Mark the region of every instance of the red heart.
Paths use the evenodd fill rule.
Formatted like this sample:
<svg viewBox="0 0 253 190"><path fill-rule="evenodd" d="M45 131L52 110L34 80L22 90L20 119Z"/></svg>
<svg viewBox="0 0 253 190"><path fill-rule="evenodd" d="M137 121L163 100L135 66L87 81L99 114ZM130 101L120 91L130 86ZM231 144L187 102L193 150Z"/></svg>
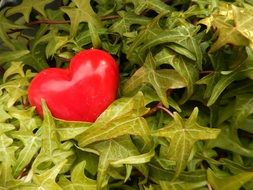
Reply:
<svg viewBox="0 0 253 190"><path fill-rule="evenodd" d="M84 50L75 55L71 60L69 68L65 69L53 68L46 69L36 75L33 80L32 80L28 89L28 98L31 105L36 107L36 110L41 116L42 114L41 99L45 100L49 109L54 117L61 119L75 121L83 121L94 122L99 115L115 100L117 92L119 76L118 67L111 55L101 50L93 49L88 50Z"/></svg>

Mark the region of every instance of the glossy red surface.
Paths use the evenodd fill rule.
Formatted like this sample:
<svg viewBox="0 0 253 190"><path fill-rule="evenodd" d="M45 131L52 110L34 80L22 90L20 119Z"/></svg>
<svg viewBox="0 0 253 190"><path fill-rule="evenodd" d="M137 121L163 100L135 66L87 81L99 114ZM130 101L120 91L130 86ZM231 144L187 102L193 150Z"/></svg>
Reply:
<svg viewBox="0 0 253 190"><path fill-rule="evenodd" d="M84 50L75 55L71 60L69 68L65 69L53 68L46 69L36 75L31 82L28 91L28 98L31 105L36 107L36 111L41 115L43 115L41 105L41 99L45 100L49 109L54 117L61 119L75 121L83 121L94 122L99 115L115 100L117 92L119 76L118 67L115 61L110 54L101 50L93 49L88 50Z"/></svg>

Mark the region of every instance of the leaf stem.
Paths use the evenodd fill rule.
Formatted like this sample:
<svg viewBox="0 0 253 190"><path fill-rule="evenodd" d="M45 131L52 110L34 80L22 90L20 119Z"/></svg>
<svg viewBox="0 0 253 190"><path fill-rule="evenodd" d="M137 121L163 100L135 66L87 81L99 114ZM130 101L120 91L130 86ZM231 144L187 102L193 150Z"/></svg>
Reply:
<svg viewBox="0 0 253 190"><path fill-rule="evenodd" d="M200 71L200 74L207 74L214 73L216 71L208 70L206 71Z"/></svg>
<svg viewBox="0 0 253 190"><path fill-rule="evenodd" d="M166 113L172 117L173 117L173 113L166 108L165 108L161 102L160 102L157 104L149 110L150 111L143 116L144 117L146 117L151 116L157 112L158 110L162 110L166 112Z"/></svg>
<svg viewBox="0 0 253 190"><path fill-rule="evenodd" d="M37 21L32 21L28 23L28 25L32 25L43 24L66 24L70 23L70 20L35 20Z"/></svg>
<svg viewBox="0 0 253 190"><path fill-rule="evenodd" d="M210 184L208 182L207 187L208 185L208 190L212 190L212 188Z"/></svg>
<svg viewBox="0 0 253 190"><path fill-rule="evenodd" d="M172 0L163 0L163 2L167 4L172 2Z"/></svg>
<svg viewBox="0 0 253 190"><path fill-rule="evenodd" d="M120 18L120 16L118 15L109 15L107 16L100 16L100 20L111 20Z"/></svg>
<svg viewBox="0 0 253 190"><path fill-rule="evenodd" d="M158 108L164 111L172 117L173 117L173 113L163 106L161 105L157 105L157 109Z"/></svg>
<svg viewBox="0 0 253 190"><path fill-rule="evenodd" d="M35 20L37 21L32 21L28 23L28 25L32 25L43 24L69 24L70 22L70 20ZM106 16L100 16L100 19L103 20L111 20L120 18L120 16L118 15L110 15Z"/></svg>

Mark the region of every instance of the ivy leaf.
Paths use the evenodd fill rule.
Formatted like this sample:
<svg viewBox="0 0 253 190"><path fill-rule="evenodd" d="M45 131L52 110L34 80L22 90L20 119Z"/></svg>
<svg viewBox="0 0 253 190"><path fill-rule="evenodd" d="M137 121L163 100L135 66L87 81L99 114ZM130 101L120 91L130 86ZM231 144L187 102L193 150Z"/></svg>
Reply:
<svg viewBox="0 0 253 190"><path fill-rule="evenodd" d="M19 130L13 131L10 135L14 140L20 144L20 149L18 153L16 153L16 161L13 167L12 173L15 178L21 175L21 174L24 170L29 164L38 152L41 146L41 140L39 136L38 138L38 135L33 133L38 127L40 123L37 118L31 118L33 114L34 109L29 109L25 111L27 112L23 112L23 110L19 110L14 108L8 110L10 115L14 118L16 118L19 122Z"/></svg>
<svg viewBox="0 0 253 190"><path fill-rule="evenodd" d="M19 176L21 171L30 163L32 159L37 153L41 146L41 139L33 134L32 131L29 132L21 130L20 131L14 132L12 133L12 137L16 139L18 139L23 143L24 147L20 152L14 166L13 167L13 173L14 177L15 177Z"/></svg>
<svg viewBox="0 0 253 190"><path fill-rule="evenodd" d="M185 169L187 162L192 150L194 143L200 140L215 139L218 135L220 131L219 129L213 129L205 127L200 126L197 122L198 114L198 108L195 108L189 118L190 119L184 120L180 115L175 112L173 115L173 121L166 126L154 132L152 136L164 137L168 139L170 143L169 148L167 152L168 153L167 158L176 162L176 169L174 177L175 178L179 176L180 172Z"/></svg>
<svg viewBox="0 0 253 190"><path fill-rule="evenodd" d="M3 106L0 106L0 123L4 123L6 120L11 118L11 117L6 111Z"/></svg>
<svg viewBox="0 0 253 190"><path fill-rule="evenodd" d="M251 48L253 48L253 36L252 38L253 28L252 24L253 20L253 15L252 13L253 9L252 7L248 7L243 9L232 5L232 9L234 14L235 25L238 31L251 42L250 43Z"/></svg>
<svg viewBox="0 0 253 190"><path fill-rule="evenodd" d="M170 43L175 43L182 47L181 49L180 47L181 53L187 57L193 58L196 62L199 69L203 68L202 67L202 53L200 47L200 43L201 35L199 34L197 35L198 32L200 28L198 27L193 26L189 25L191 26L179 26L170 30L165 30L161 32L155 36L154 35L150 38L148 42L147 42L141 47L140 51L143 52L150 48L154 47L161 44ZM179 48L175 49L175 46L171 47L175 50L179 50L177 49ZM186 51L181 52L183 51L182 50L186 49Z"/></svg>
<svg viewBox="0 0 253 190"><path fill-rule="evenodd" d="M42 125L40 129L37 133L40 134L41 140L42 140L41 149L32 166L33 173L37 173L40 174L44 172L44 170L52 168L52 166L56 165L59 163L64 162L64 166L65 164L68 168L68 164L72 162L71 156L72 158L74 153L72 149L73 144L69 142L64 144L61 144L56 131L55 123L50 112L46 106L46 105L45 101L42 101L42 106L44 115L44 119ZM69 161L66 164L65 160Z"/></svg>
<svg viewBox="0 0 253 190"><path fill-rule="evenodd" d="M227 44L231 44L239 46L245 46L249 43L247 38L246 38L240 33L238 31L235 27L223 22L224 21L216 21L217 23L215 24L217 28L218 38L216 42L214 43L209 51L211 53L219 49L225 45Z"/></svg>
<svg viewBox="0 0 253 190"><path fill-rule="evenodd" d="M241 124L246 120L249 115L253 113L253 99L252 94L244 94L236 96L236 103L234 108L233 121L233 125L237 128L241 128Z"/></svg>
<svg viewBox="0 0 253 190"><path fill-rule="evenodd" d="M223 125L219 127L221 128L221 130L220 134L218 136L215 140L212 140L207 143L207 147L211 148L216 147L226 150L228 150L237 154L249 157L253 157L253 149L248 149L242 146L241 143L238 138L237 134L233 133L235 132L228 127L230 126Z"/></svg>
<svg viewBox="0 0 253 190"><path fill-rule="evenodd" d="M0 170L0 184L1 186L5 186L8 181L13 179L11 168L15 161L15 151L16 151L18 147L14 146L12 146L13 142L13 139L6 135L7 132L12 130L16 127L10 124L2 124L1 122L0 127L1 125L0 134L0 163L1 161Z"/></svg>
<svg viewBox="0 0 253 190"><path fill-rule="evenodd" d="M173 51L168 48L161 50L155 57L157 67L163 64L169 64L183 77L184 77L187 83L186 87L186 91L183 98L181 99L181 103L183 103L187 101L194 92L194 87L195 83L198 79L198 71L197 67L193 64L193 62L180 55L177 54Z"/></svg>
<svg viewBox="0 0 253 190"><path fill-rule="evenodd" d="M251 72L253 71L253 67L246 69L238 69L238 71L233 71L227 75L221 75L220 79L219 80L214 86L212 90L211 96L209 100L208 101L207 105L210 106L215 103L215 102L224 90L233 82L242 78L246 78L243 76L247 75L247 72Z"/></svg>
<svg viewBox="0 0 253 190"><path fill-rule="evenodd" d="M227 7L220 10L209 17L202 20L198 23L204 24L208 27L213 26L216 30L215 36L219 36L215 42L211 47L212 48L208 51L211 53L215 51L216 51L222 47L227 44L231 44L239 46L247 46L249 43L248 35L245 35L248 37L246 37L239 31L244 29L242 25L242 29L239 29L240 25L238 26L238 20L241 23L238 19L234 25L228 22L230 18L235 19L233 15L231 6L227 6ZM234 11L238 11L237 10L234 6ZM244 31L247 33L253 31ZM249 24L247 23L242 22L247 25ZM237 13L237 19L239 15Z"/></svg>
<svg viewBox="0 0 253 190"><path fill-rule="evenodd" d="M221 75L221 78L220 76L219 80L214 86L212 90L212 92L209 100L208 101L207 105L210 106L215 103L215 102L221 94L226 88L229 85L234 81L236 80L238 76L238 72L233 72L227 75Z"/></svg>
<svg viewBox="0 0 253 190"><path fill-rule="evenodd" d="M93 124L86 130L75 138L77 140L80 147L84 147L92 143L99 141L112 139L120 136L128 134L141 136L145 139L150 140L148 136L150 135L149 129L145 120L142 116L148 111L144 104L144 98L141 92L137 94L137 95L131 98L121 98L116 101L106 109L106 111L101 114L94 124Z"/></svg>
<svg viewBox="0 0 253 190"><path fill-rule="evenodd" d="M182 88L186 86L186 82L184 78L179 75L175 70L165 69L160 69L156 70L155 61L151 54L149 54L143 66L135 72L131 78L126 81L123 87L123 93L127 95L128 94L132 94L136 92L143 84L148 84L152 85L163 104L167 107L169 106L166 93L168 89L173 89Z"/></svg>
<svg viewBox="0 0 253 190"><path fill-rule="evenodd" d="M121 18L113 24L110 28L110 29L112 32L116 32L123 36L123 35L127 35L128 32L130 32L130 29L132 25L147 25L150 21L150 19L146 17L137 15L133 13L130 12L120 11L118 13Z"/></svg>
<svg viewBox="0 0 253 190"><path fill-rule="evenodd" d="M19 13L23 14L24 18L27 23L29 22L29 19L32 9L34 9L44 16L45 18L46 16L46 14L44 8L46 5L52 2L52 0L42 0L38 2L39 1L33 0L23 0L22 3L12 8L7 11L7 16L13 15L17 13Z"/></svg>
<svg viewBox="0 0 253 190"><path fill-rule="evenodd" d="M142 52L139 51L140 46L145 43L153 36L157 36L162 30L160 25L159 24L160 19L168 13L166 12L161 14L160 14L157 16L146 25L138 34L135 38L135 40L130 45L128 49L127 47L127 53L126 51L127 57L127 58L135 63L137 62L139 64L144 62L145 61L143 58Z"/></svg>
<svg viewBox="0 0 253 190"><path fill-rule="evenodd" d="M188 8L190 9L188 9L184 12L184 16L187 18L194 16L197 16L199 18L203 18L210 15L214 11L218 8L218 1L216 0L193 0L193 5Z"/></svg>
<svg viewBox="0 0 253 190"><path fill-rule="evenodd" d="M61 120L56 120L56 129L57 133L59 136L60 141L64 141L73 139L77 136L81 134L89 127L90 127L91 123L81 122L72 122Z"/></svg>
<svg viewBox="0 0 253 190"><path fill-rule="evenodd" d="M117 165L128 164L142 164L150 161L154 154L155 153L151 150L149 154L140 154L138 150L132 142L129 136L121 136L123 137L118 137L118 138L100 142L90 145L89 148L96 150L100 156L99 161L97 179L97 185L98 189L105 186L108 182L109 178L107 171L110 165L113 164L117 166Z"/></svg>
<svg viewBox="0 0 253 190"><path fill-rule="evenodd" d="M11 62L11 63L10 67L6 70L3 76L3 81L6 82L7 82L7 79L11 77L12 75L12 77L18 75L21 77L25 77L25 72L24 74L23 68L24 64L23 66L22 62Z"/></svg>
<svg viewBox="0 0 253 190"><path fill-rule="evenodd" d="M64 165L65 164L67 163L67 160L63 160L55 165L55 166L39 175L34 175L33 178L34 183L38 185L38 189L48 189L61 190L60 186L56 183L56 178L57 176L60 172Z"/></svg>
<svg viewBox="0 0 253 190"><path fill-rule="evenodd" d="M157 183L161 182L159 181L164 181L173 182L173 178L175 173L175 171L167 168L165 169L158 166L153 162L153 163L150 163L150 177ZM187 183L198 183L206 181L207 176L206 175L206 171L204 170L196 170L194 171L182 171L179 176L177 180L178 181L183 181ZM176 182L175 180L174 182Z"/></svg>
<svg viewBox="0 0 253 190"><path fill-rule="evenodd" d="M29 54L27 54L20 59L23 63L30 66L36 70L37 71L39 71L49 67L48 63L47 63L45 50L46 48L45 44L40 44L38 45L32 49L31 50Z"/></svg>
<svg viewBox="0 0 253 190"><path fill-rule="evenodd" d="M28 72L25 74L22 69L23 68L23 64L20 63L22 62L12 62L11 65L6 71L3 77L4 83L0 85L0 90L4 90L3 89L8 92L7 97L8 95L8 101L7 99L6 105L8 109L12 107L15 103L23 97L27 95L26 89L25 91L24 88L28 86L29 82L28 81L31 76L30 74L32 73ZM9 78L11 78L11 80L7 81L5 81Z"/></svg>
<svg viewBox="0 0 253 190"><path fill-rule="evenodd" d="M243 172L236 175L230 176L226 176L220 177L216 175L215 174L211 169L208 169L207 172L208 181L214 189L215 190L224 190L228 189L235 190L241 189L239 188L243 186L244 182L245 183L253 179L253 172Z"/></svg>
<svg viewBox="0 0 253 190"><path fill-rule="evenodd" d="M12 50L16 50L16 47L9 37L8 34L8 32L11 30L20 29L24 29L28 28L26 26L13 23L13 22L5 17L5 11L3 10L1 11L0 12L0 39L4 42L3 46L5 46L10 49Z"/></svg>
<svg viewBox="0 0 253 190"><path fill-rule="evenodd" d="M167 12L165 11L171 10L171 7L159 0L148 0L150 1L142 0L126 0L126 3L133 3L135 8L135 10L134 8L136 14L140 15L141 13L147 9L150 9L156 11L158 13Z"/></svg>
<svg viewBox="0 0 253 190"><path fill-rule="evenodd" d="M67 14L70 18L71 23L70 30L70 35L74 37L78 29L78 25L82 22L86 22L90 24L90 26L97 28L97 29L102 27L102 24L99 18L93 10L90 4L90 0L73 0L74 4L75 2L76 7L62 7L61 10Z"/></svg>
<svg viewBox="0 0 253 190"><path fill-rule="evenodd" d="M97 189L97 185L95 180L90 179L86 176L84 175L84 171L86 166L86 162L84 161L83 161L79 163L75 165L75 166L71 172L71 180L68 180L65 176L61 176L58 183L63 189L64 190L72 189L75 190L83 189L88 190L95 190Z"/></svg>
<svg viewBox="0 0 253 190"><path fill-rule="evenodd" d="M33 49L35 50L38 46L39 48L38 44L43 43L47 43L45 51L46 58L48 58L52 56L63 46L68 42L68 36L59 36L58 34L58 30L54 29L52 29L49 33L43 36L39 39L33 44Z"/></svg>
<svg viewBox="0 0 253 190"><path fill-rule="evenodd" d="M14 61L26 55L31 51L27 50L15 50L13 51L9 51L1 52L0 55L0 64L6 63L9 62Z"/></svg>
<svg viewBox="0 0 253 190"><path fill-rule="evenodd" d="M50 41L49 42L46 48L46 57L49 58L49 57L54 55L58 50L59 49L68 42L68 37L66 36L56 36Z"/></svg>
<svg viewBox="0 0 253 190"><path fill-rule="evenodd" d="M252 61L252 51L248 49L247 50L248 57L247 59L242 61L237 67L227 72L222 71L214 72L204 77L198 81L197 80L197 84L203 84L207 85L207 87L205 93L205 98L209 98L207 105L210 106L214 104L228 86L232 84L234 81L238 81L244 79L248 77L251 78L252 76L253 70Z"/></svg>
<svg viewBox="0 0 253 190"><path fill-rule="evenodd" d="M205 99L210 98L211 95L213 91L214 86L216 85L219 80L219 79L221 75L222 74L218 72L214 72L212 73L211 73L207 75L200 79L201 80L196 81L196 84L201 85L201 84L206 85L206 87L203 98ZM219 95L223 92L221 92L217 95ZM218 96L217 96L215 100L216 100ZM217 91L214 92L217 93Z"/></svg>
<svg viewBox="0 0 253 190"><path fill-rule="evenodd" d="M184 189L193 190L206 186L206 182L200 182L192 183L188 183L180 181L171 182L165 181L160 181L159 184L160 185L162 189L166 189L167 188L175 190L180 190Z"/></svg>

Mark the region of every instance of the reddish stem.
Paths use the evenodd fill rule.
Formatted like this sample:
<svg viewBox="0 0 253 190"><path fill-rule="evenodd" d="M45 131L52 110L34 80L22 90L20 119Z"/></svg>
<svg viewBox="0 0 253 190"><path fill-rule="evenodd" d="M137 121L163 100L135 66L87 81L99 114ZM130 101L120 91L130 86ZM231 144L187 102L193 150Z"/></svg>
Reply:
<svg viewBox="0 0 253 190"><path fill-rule="evenodd" d="M43 24L67 24L71 22L68 20L35 20L37 21L32 21L28 23L28 25L32 25Z"/></svg>

